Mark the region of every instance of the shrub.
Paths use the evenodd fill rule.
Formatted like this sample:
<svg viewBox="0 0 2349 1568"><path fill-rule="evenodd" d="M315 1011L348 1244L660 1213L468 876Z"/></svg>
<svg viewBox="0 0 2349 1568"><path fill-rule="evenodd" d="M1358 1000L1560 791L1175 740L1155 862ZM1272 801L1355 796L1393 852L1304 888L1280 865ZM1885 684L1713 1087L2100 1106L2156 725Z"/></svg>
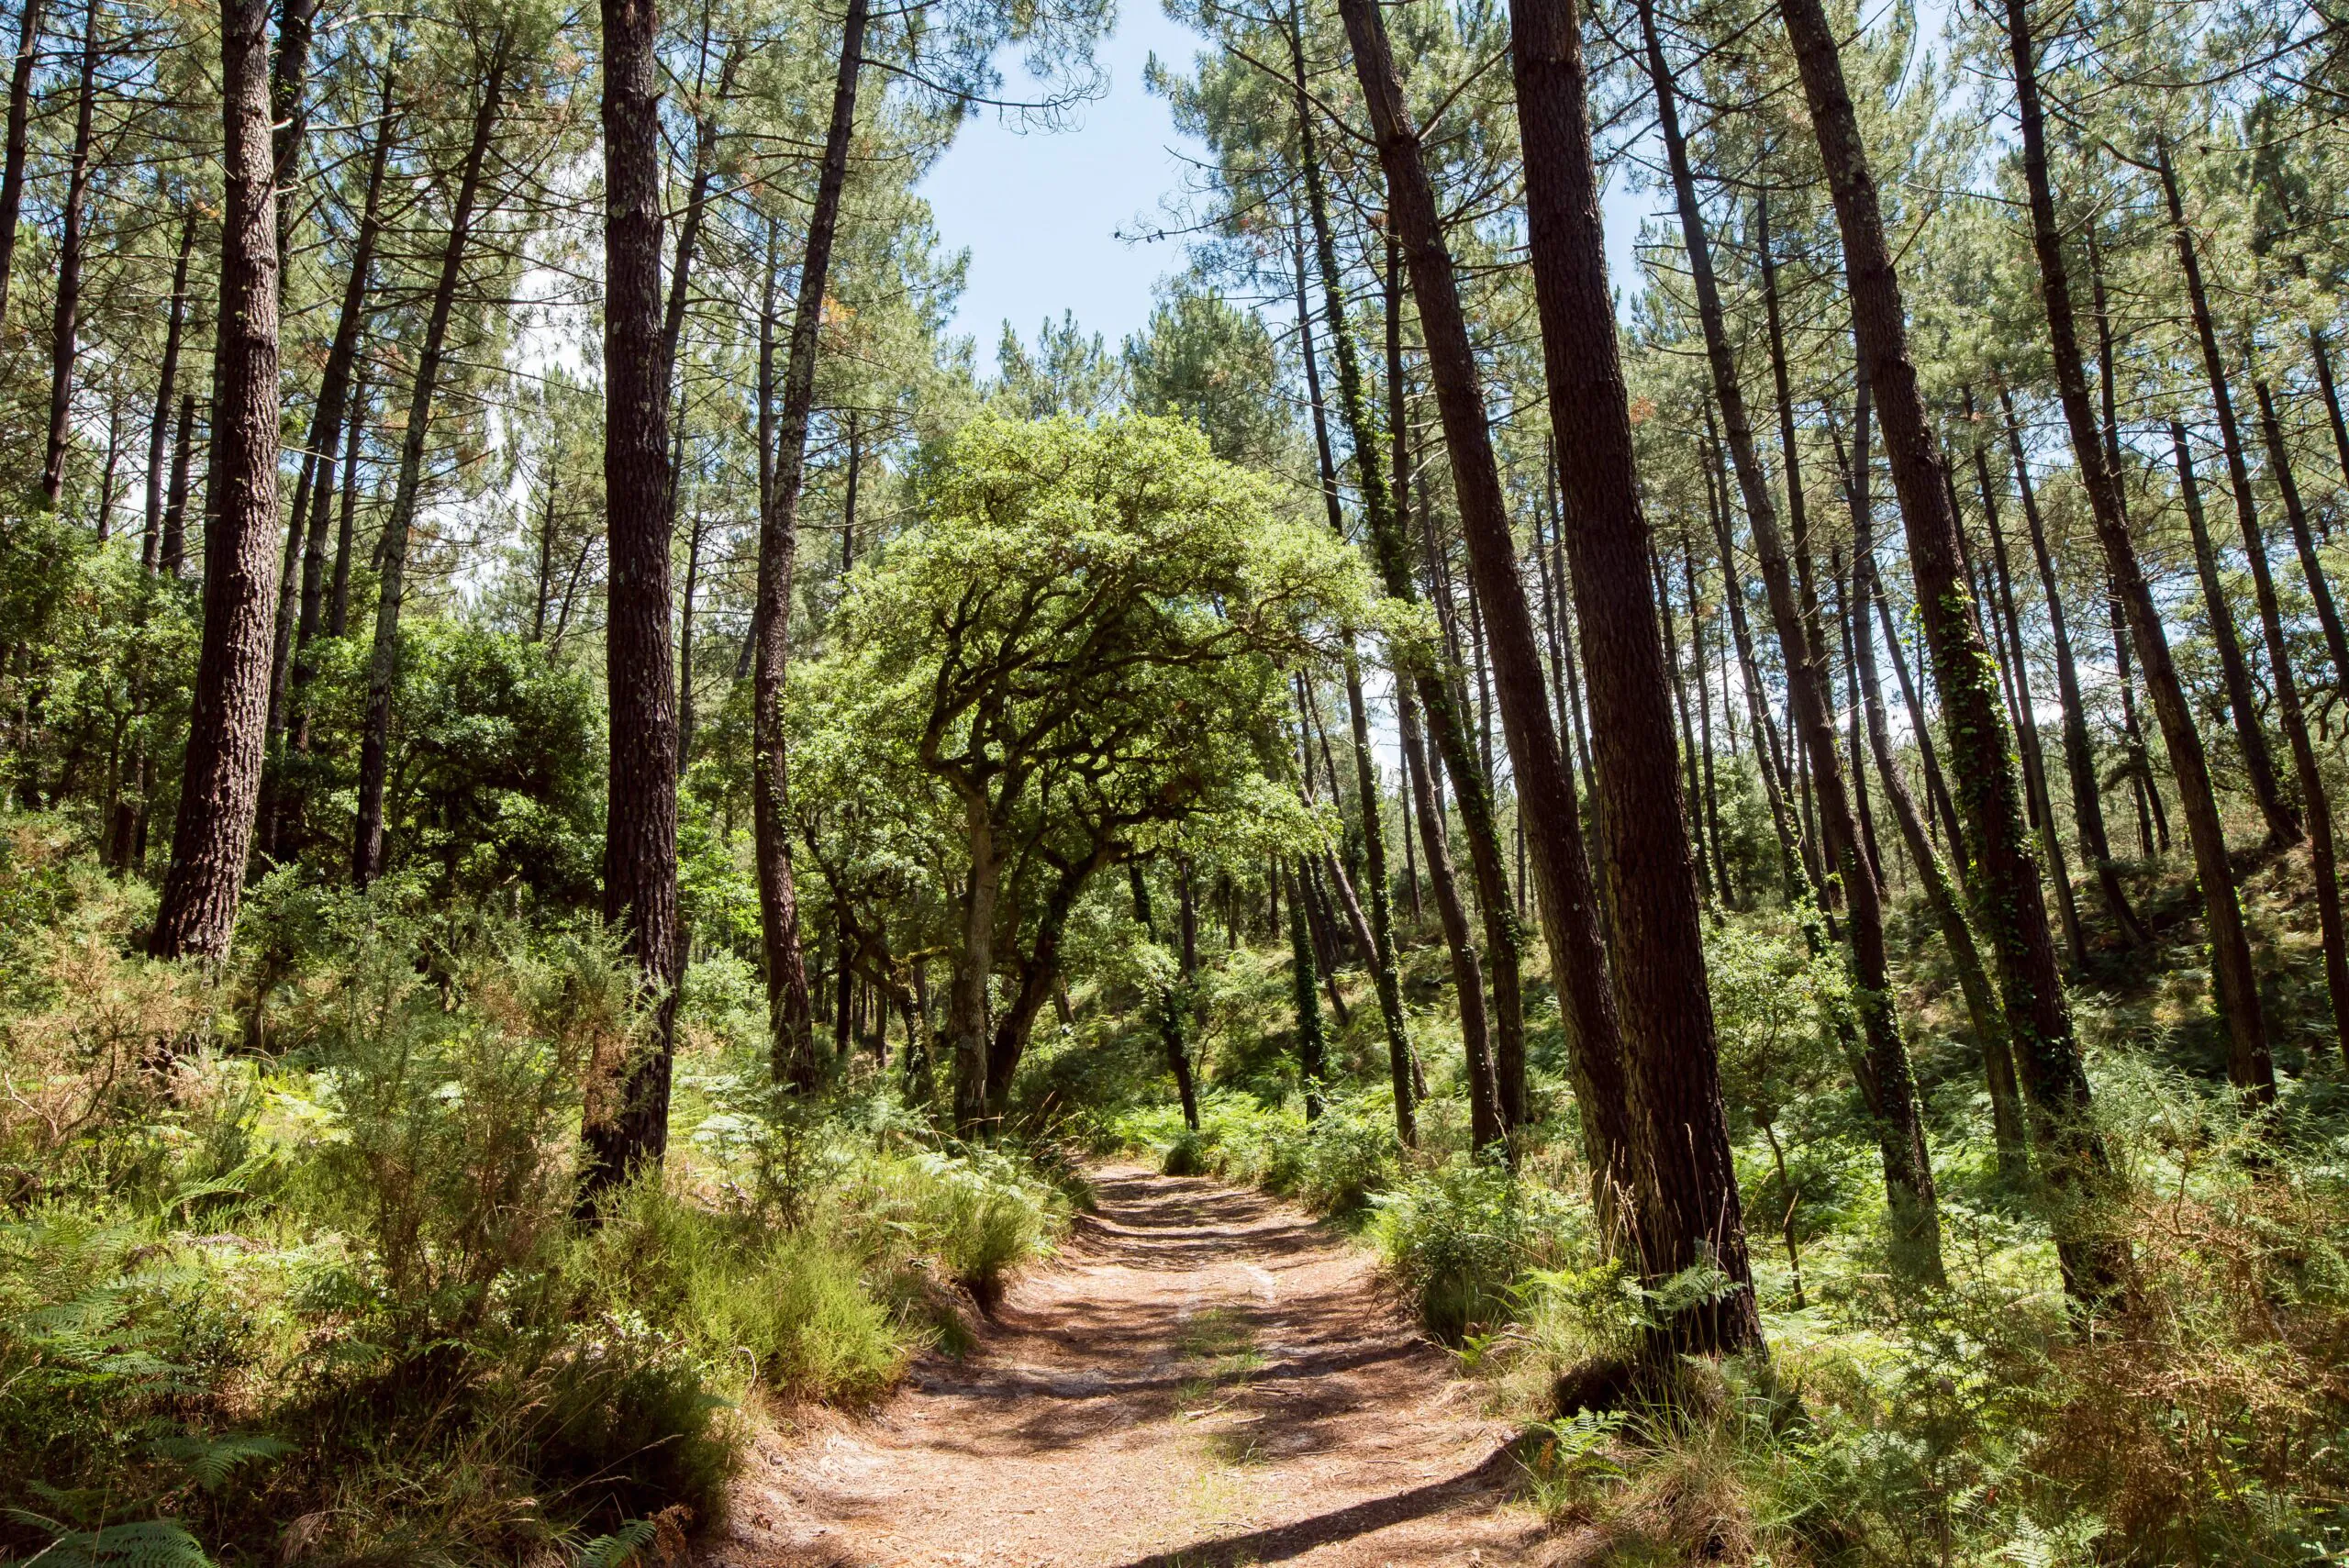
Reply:
<svg viewBox="0 0 2349 1568"><path fill-rule="evenodd" d="M1585 1218L1553 1189L1521 1180L1503 1166L1479 1160L1459 1160L1436 1168L1374 1198L1373 1237L1431 1332L1457 1344L1479 1329L1491 1329L1516 1316L1515 1286L1529 1271L1559 1262L1587 1246Z"/></svg>

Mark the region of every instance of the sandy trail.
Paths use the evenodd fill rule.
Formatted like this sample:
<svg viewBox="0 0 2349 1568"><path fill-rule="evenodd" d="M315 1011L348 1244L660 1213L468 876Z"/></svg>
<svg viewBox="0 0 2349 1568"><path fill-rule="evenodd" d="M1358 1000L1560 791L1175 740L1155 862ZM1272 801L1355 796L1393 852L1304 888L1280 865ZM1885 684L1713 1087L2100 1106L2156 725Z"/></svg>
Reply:
<svg viewBox="0 0 2349 1568"><path fill-rule="evenodd" d="M1060 1261L1017 1282L969 1359L924 1358L903 1392L869 1418L821 1418L793 1438L762 1444L727 1524L701 1556L716 1568L1233 1568L1241 1563L1300 1562L1319 1567L1531 1562L1542 1537L1536 1516L1509 1500L1517 1467L1500 1449L1508 1429L1479 1415L1447 1358L1418 1336L1375 1287L1368 1256L1286 1205L1252 1192L1122 1167L1098 1173L1098 1213L1083 1218Z"/></svg>

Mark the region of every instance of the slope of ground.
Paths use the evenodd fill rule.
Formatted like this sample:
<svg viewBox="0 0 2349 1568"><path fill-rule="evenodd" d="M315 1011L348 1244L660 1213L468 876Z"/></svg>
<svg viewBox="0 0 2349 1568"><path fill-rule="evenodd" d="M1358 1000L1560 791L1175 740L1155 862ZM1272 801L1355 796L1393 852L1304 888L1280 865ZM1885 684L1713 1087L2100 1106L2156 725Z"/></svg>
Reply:
<svg viewBox="0 0 2349 1568"><path fill-rule="evenodd" d="M925 1358L900 1396L866 1420L827 1417L763 1445L706 1562L722 1568L1166 1568L1297 1562L1321 1567L1530 1562L1542 1535L1536 1515L1510 1500L1518 1467L1501 1448L1508 1429L1482 1417L1445 1356L1419 1337L1375 1288L1369 1258L1292 1208L1256 1193L1126 1168L1099 1173L1097 1213L1085 1218L1058 1263L1019 1281L967 1359Z"/></svg>

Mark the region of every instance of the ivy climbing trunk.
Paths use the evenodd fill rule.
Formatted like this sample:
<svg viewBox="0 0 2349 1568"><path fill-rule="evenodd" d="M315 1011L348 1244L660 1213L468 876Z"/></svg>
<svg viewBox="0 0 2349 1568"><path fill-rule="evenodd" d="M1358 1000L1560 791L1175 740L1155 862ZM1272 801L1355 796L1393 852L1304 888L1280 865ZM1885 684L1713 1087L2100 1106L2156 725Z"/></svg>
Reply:
<svg viewBox="0 0 2349 1568"><path fill-rule="evenodd" d="M1965 586L1957 518L1909 349L1906 312L1857 113L1844 79L1839 44L1821 0L1778 0L1836 211L1858 348L1881 419L1888 462L1905 524L1916 595L1933 660L1951 755L1951 773L1966 827L1977 925L1991 943L2023 1088L2036 1113L2049 1177L2061 1189L2055 1238L2065 1284L2074 1299L2091 1304L2117 1288L2126 1267L2125 1244L2097 1230L2086 1200L2109 1179L2111 1158L2092 1119L2090 1086L2083 1066L2021 811L2021 797L1990 660Z"/></svg>

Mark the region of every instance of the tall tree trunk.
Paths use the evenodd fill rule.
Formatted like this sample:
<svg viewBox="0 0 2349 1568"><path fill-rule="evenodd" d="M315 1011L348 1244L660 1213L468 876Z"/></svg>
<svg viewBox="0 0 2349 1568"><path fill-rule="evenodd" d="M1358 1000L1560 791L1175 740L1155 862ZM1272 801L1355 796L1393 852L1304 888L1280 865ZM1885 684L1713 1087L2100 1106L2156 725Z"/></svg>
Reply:
<svg viewBox="0 0 2349 1568"><path fill-rule="evenodd" d="M1711 661L1705 634L1696 551L1684 523L1679 539L1687 597L1690 606L1692 651L1697 667L1698 738L1701 752L1705 830L1709 839L1719 895L1725 907L1733 906L1734 899L1722 838L1716 773L1711 697Z"/></svg>
<svg viewBox="0 0 2349 1568"><path fill-rule="evenodd" d="M42 484L45 505L53 511L61 495L72 434L72 392L78 349L79 307L84 251L84 207L90 172L99 6L96 0L87 0L76 95L76 115L59 249L52 327L50 415Z"/></svg>
<svg viewBox="0 0 2349 1568"><path fill-rule="evenodd" d="M172 852L148 951L157 958L225 958L233 932L257 805L265 725L277 505L279 280L267 92L268 0L224 0L221 15L225 192L219 329L224 421L215 444L220 517L206 535L205 612L189 735Z"/></svg>
<svg viewBox="0 0 2349 1568"><path fill-rule="evenodd" d="M1532 839L1543 926L1571 1038L1570 1073L1583 1114L1586 1141L1601 1189L1607 1188L1625 1119L1620 1075L1620 1038L1608 999L1588 871L1567 784L1548 721L1531 628L1503 513L1497 511L1507 578L1485 584L1483 612L1495 618L1504 662L1525 663L1506 671L1499 698ZM1458 795L1486 931L1496 1029L1494 1072L1503 1128L1514 1129L1524 1109L1523 1040L1519 971L1520 926L1510 902L1492 808L1489 776L1477 769L1461 706L1442 673L1414 662L1410 671L1433 742ZM1338 378L1375 562L1388 594L1415 600L1400 487L1390 491L1345 315L1344 294L1307 95L1298 13L1292 7L1287 30L1305 180ZM1401 446L1398 298L1392 291L1397 256L1390 248L1390 406L1396 414L1397 485L1409 473ZM1548 760L1519 752L1518 726L1529 706L1547 740ZM1501 572L1488 539L1471 545L1472 572ZM1412 274L1425 325L1429 300L1415 262ZM1493 511L1498 502L1497 473L1479 506ZM1398 196L1388 169L1390 221ZM1419 198L1433 222L1422 172ZM1492 519L1480 512L1477 527L1488 529ZM1492 467L1488 440L1483 462Z"/></svg>
<svg viewBox="0 0 2349 1568"><path fill-rule="evenodd" d="M1998 1168L2005 1179L2019 1184L2028 1173L2027 1138L2007 1021L1947 869L1932 842L1898 765L1883 703L1866 607L1869 599L1885 607L1875 559L1869 402L1864 384L1855 406L1854 444L1850 486L1854 537L1854 663L1869 742L1883 790L1917 869L1935 921L1943 936L1983 1059ZM1912 697L1912 721L1919 740L1930 742ZM1893 627L1887 608L1882 617L1888 637Z"/></svg>
<svg viewBox="0 0 2349 1568"><path fill-rule="evenodd" d="M1316 964L1309 938L1303 879L1305 867L1301 859L1286 869L1290 884L1289 924L1296 1050L1306 1118L1308 1123L1319 1118L1325 1107L1325 1040L1315 978Z"/></svg>
<svg viewBox="0 0 2349 1568"><path fill-rule="evenodd" d="M1710 249L1678 119L1673 77L1654 24L1653 0L1639 0L1651 83L1655 95L1706 339L1716 399L1721 408L1781 647L1793 715L1826 826L1827 848L1838 867L1849 917L1848 936L1866 1051L1855 1066L1878 1136L1895 1237L1893 1261L1905 1274L1931 1283L1942 1278L1937 1207L1911 1070L1887 979L1880 887L1846 782L1815 617L1798 595L1767 485L1760 471L1711 265ZM1807 553L1791 400L1784 356L1765 205L1759 224L1774 378L1777 391L1787 495L1798 550ZM1553 406L1561 395L1557 350L1551 354ZM1621 404L1619 372L1612 393L1616 408ZM1631 473L1626 423L1623 473ZM1595 386L1583 395L1586 403L1603 392Z"/></svg>
<svg viewBox="0 0 2349 1568"><path fill-rule="evenodd" d="M173 439L172 469L159 548L158 569L163 576L177 578L182 573L184 558L186 513L195 437L195 399L193 394L182 394Z"/></svg>
<svg viewBox="0 0 2349 1568"><path fill-rule="evenodd" d="M1911 568L1947 725L1952 777L1967 824L1977 923L1992 944L2021 1080L2050 1151L2046 1173L2068 1196L2085 1197L2110 1176L2110 1156L2092 1120L2091 1099L2021 819L2019 784L2007 751L2008 732L1964 577L1957 521L1909 350L1904 308L1872 171L1842 67L1840 49L1821 0L1779 0L1836 209L1859 349L1883 425L1887 450L1908 534ZM2093 1302L2118 1286L2126 1263L2125 1244L2097 1232L2068 1200L2058 1211L2057 1246L2067 1288L2076 1299Z"/></svg>
<svg viewBox="0 0 2349 1568"><path fill-rule="evenodd" d="M2029 802L2028 819L2037 828L2071 962L2076 971L2086 961L2085 937L2053 809L2043 751L2042 747L2006 541L1981 447L1975 450L1995 575L1993 619L2003 640L2004 672L2010 684L2010 706Z"/></svg>
<svg viewBox="0 0 2349 1568"><path fill-rule="evenodd" d="M388 778L391 712L401 650L400 622L410 528L417 507L434 399L446 350L446 341L481 197L485 163L501 111L507 78L511 39L502 36L495 47L474 116L411 391L398 477L379 547L379 590L362 733L352 860L352 880L362 890L382 873L384 854L384 793Z"/></svg>
<svg viewBox="0 0 2349 1568"><path fill-rule="evenodd" d="M1944 775L1939 764L1932 732L1915 680L1911 676L1902 639L1879 579L1876 584L1876 608L1909 721L1930 803L1940 817L1954 853L1960 857L1953 865L1961 883L1965 880L1963 832Z"/></svg>
<svg viewBox="0 0 2349 1568"><path fill-rule="evenodd" d="M183 217L179 249L175 263L153 415L149 435L145 497L145 529L142 545L142 565L151 571L157 566L166 492L166 459L184 335L189 266L196 231L193 210Z"/></svg>
<svg viewBox="0 0 2349 1568"><path fill-rule="evenodd" d="M1781 852L1781 877L1784 895L1789 905L1800 900L1809 885L1799 830L1787 797L1782 773L1774 754L1776 742L1746 611L1744 589L1739 573L1730 530L1726 495L1721 496L1712 517L1717 548L1722 565L1730 621L1753 741L1755 764ZM1719 444L1712 433L1709 410L1709 453L1713 461L1708 472L1718 480ZM1717 494L1726 486L1709 484L1709 494Z"/></svg>
<svg viewBox="0 0 2349 1568"><path fill-rule="evenodd" d="M2304 831L2277 784L2269 745L2243 641L2220 572L2219 559L2210 534L2186 428L2174 418L2168 424L2181 503L2188 521L2208 627L2219 656L2230 715L2251 792L2267 827L2271 845L2298 844Z"/></svg>
<svg viewBox="0 0 2349 1568"><path fill-rule="evenodd" d="M277 197L279 239L282 251L290 250L293 244L294 200L306 136L308 115L307 79L317 0L281 0L278 16L278 34L272 63L273 160Z"/></svg>
<svg viewBox="0 0 2349 1568"><path fill-rule="evenodd" d="M1638 1118L1632 1182L1641 1197L1635 1233L1643 1274L1662 1279L1701 1262L1723 1271L1731 1287L1708 1303L1678 1313L1667 1338L1679 1348L1710 1351L1753 1347L1761 1338L1720 1082L1697 893L1674 750L1656 613L1645 571L1649 532L1642 514L1591 147L1579 18L1572 0L1512 0L1512 67L1524 147L1530 255L1541 322L1551 425L1557 440L1576 616L1589 682L1597 795L1606 835L1616 961L1612 968L1631 1097ZM1453 392L1446 405L1447 431L1457 460L1464 448L1489 455L1468 341L1417 143L1375 10L1363 0L1347 0L1347 22L1364 83L1390 187L1409 192L1404 236L1431 346L1442 339ZM1538 740L1555 754L1544 716ZM1507 656L1534 670L1528 649Z"/></svg>
<svg viewBox="0 0 2349 1568"><path fill-rule="evenodd" d="M662 1162L666 1149L676 994L685 963L677 902L677 728L672 653L667 386L661 353L662 152L656 0L602 0L605 208L605 478L608 562L606 641L610 728L603 915L621 933L656 1013L651 1037L621 1062L598 1062L582 1122L588 1155L582 1202Z"/></svg>
<svg viewBox="0 0 2349 1568"><path fill-rule="evenodd" d="M2349 420L2345 420L2332 365L2328 345L2323 334L2311 325L2308 334L2312 359L2344 483L2349 483Z"/></svg>
<svg viewBox="0 0 2349 1568"><path fill-rule="evenodd" d="M2169 850L2169 827L2159 787L2151 765L2137 712L2128 614L2117 577L2111 574L2110 608L2123 715L2123 736L2131 771L2132 802L2136 811L2142 853L2148 858ZM2125 528L2128 522L2127 492L2118 411L2115 345L2097 228L2092 222L2086 229L2090 271L2092 310L2096 321L2104 460L2117 514Z"/></svg>
<svg viewBox="0 0 2349 1568"><path fill-rule="evenodd" d="M1422 737L1417 691L1424 686L1401 669L1395 672L1397 719L1411 794L1408 808L1417 820L1422 856L1450 956L1458 1005L1470 1106L1472 1144L1481 1151L1499 1139L1503 1131L1493 1095L1489 1033L1481 957L1461 896L1442 820L1431 781L1431 765Z"/></svg>
<svg viewBox="0 0 2349 1568"><path fill-rule="evenodd" d="M867 0L849 0L820 172L800 273L774 443L773 477L763 511L754 617L753 771L754 828L762 914L762 946L777 1079L796 1088L812 1087L814 1064L805 969L799 951L797 903L788 843L788 775L782 708L790 650L790 615L807 438L819 346L818 332L841 214L868 13ZM956 979L957 1119L968 1128L984 1113L984 1059L966 1062L974 1038L984 1043L985 971L979 975L975 1022L970 1014L963 976ZM771 346L763 339L763 361L772 355ZM965 1074L974 1066L983 1074L974 1081Z"/></svg>
<svg viewBox="0 0 2349 1568"><path fill-rule="evenodd" d="M2128 755L2138 822L2141 854L2147 859L2168 851L2170 842L2168 820L2138 717L2133 662L2124 607L2116 586L2109 596L2115 661L2123 708L2123 740Z"/></svg>
<svg viewBox="0 0 2349 1568"><path fill-rule="evenodd" d="M1387 1045L1398 1139L1407 1147L1417 1144L1410 1073L1411 1051L1396 956L1382 819L1357 651L1351 632L1347 633L1344 673L1370 895L1365 949L1371 963ZM1301 232L1297 238L1295 261L1298 328L1327 520L1336 538L1345 539L1336 469L1319 372L1314 348L1304 242ZM1369 462L1375 469L1377 457L1375 446Z"/></svg>
<svg viewBox="0 0 2349 1568"><path fill-rule="evenodd" d="M4 165L0 163L0 318L5 318L28 164L32 87L45 0L20 0L17 42L11 76Z"/></svg>
<svg viewBox="0 0 2349 1568"><path fill-rule="evenodd" d="M706 536L706 519L696 517L689 533L688 555L677 639L677 764L680 780L690 767L695 722L693 693L695 615L702 550Z"/></svg>
<svg viewBox="0 0 2349 1568"><path fill-rule="evenodd" d="M2270 476L2279 494L2301 568L2306 590L2315 608L2333 666L2333 686L2343 695L2349 698L2349 644L2322 562L2317 551L2270 387L2266 378L2254 378L2254 394L2258 405Z"/></svg>
<svg viewBox="0 0 2349 1568"><path fill-rule="evenodd" d="M2173 240L2187 286L2188 306L2201 356L2238 518L2255 518L2255 506L2246 456L2203 279L2198 248L2183 209L2182 192L2170 160L2166 141L2156 139L2157 171L2170 217ZM2277 826L2276 813L2267 813L2273 839L2279 843L2298 843L2300 825L2292 817L2290 832ZM2174 434L2174 451L2185 450Z"/></svg>
<svg viewBox="0 0 2349 1568"><path fill-rule="evenodd" d="M2310 739L2261 527L2246 489L2238 495L2238 519L2254 583L2268 654L2270 683L2294 762L2303 808L2319 910L2324 963L2337 1040L2349 1055L2349 964L2343 961L2343 920L2330 795ZM2231 1052L2231 1079L2261 1103L2272 1101L2275 1093L2272 1067L2265 1052L2247 1063L2238 1064Z"/></svg>
<svg viewBox="0 0 2349 1568"><path fill-rule="evenodd" d="M328 624L328 636L340 638L348 630L350 569L352 553L357 495L357 474L369 409L369 389L362 380L353 395L346 429L337 538Z"/></svg>
<svg viewBox="0 0 2349 1568"><path fill-rule="evenodd" d="M2099 895L2123 942L2133 947L2152 940L2128 898L2112 855L2101 803L2100 787L2061 591L2009 392L2000 387L2000 402L2034 562L2046 605L2057 680L2065 760L2080 853L2097 878ZM2127 541L2126 522L2121 522L2119 534ZM2127 559L2134 560L2133 543Z"/></svg>
<svg viewBox="0 0 2349 1568"><path fill-rule="evenodd" d="M1687 685L1679 661L1679 643L1664 567L1652 531L1649 538L1649 568L1663 640L1667 684L1678 728L1683 788L1697 884L1700 895L1709 887L1711 874L1701 815L1702 796L1695 734L1687 695ZM1692 596L1690 614L1693 622L1695 613Z"/></svg>

